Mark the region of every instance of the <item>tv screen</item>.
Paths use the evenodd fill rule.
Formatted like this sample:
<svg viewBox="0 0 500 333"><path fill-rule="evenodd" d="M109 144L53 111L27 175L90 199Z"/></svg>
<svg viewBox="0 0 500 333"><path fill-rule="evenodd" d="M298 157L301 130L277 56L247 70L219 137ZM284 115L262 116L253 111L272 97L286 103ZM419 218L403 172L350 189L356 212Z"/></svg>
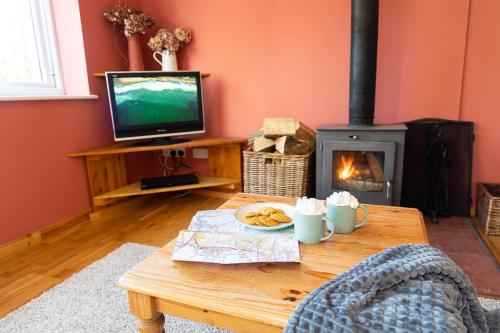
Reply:
<svg viewBox="0 0 500 333"><path fill-rule="evenodd" d="M200 72L180 72L107 72L106 76L112 117L115 137L116 141L143 138L152 138L183 134L204 133L204 126Z"/></svg>

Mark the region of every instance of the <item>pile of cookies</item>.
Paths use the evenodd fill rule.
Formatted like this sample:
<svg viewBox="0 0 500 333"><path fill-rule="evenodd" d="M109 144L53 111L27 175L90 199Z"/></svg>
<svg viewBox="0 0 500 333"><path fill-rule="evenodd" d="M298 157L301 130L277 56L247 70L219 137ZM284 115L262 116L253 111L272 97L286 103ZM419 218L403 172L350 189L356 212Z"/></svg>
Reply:
<svg viewBox="0 0 500 333"><path fill-rule="evenodd" d="M279 223L288 223L292 221L292 218L285 214L283 210L271 207L264 207L259 210L255 212L251 212L245 215L244 222L251 226L255 226L274 227L279 225Z"/></svg>

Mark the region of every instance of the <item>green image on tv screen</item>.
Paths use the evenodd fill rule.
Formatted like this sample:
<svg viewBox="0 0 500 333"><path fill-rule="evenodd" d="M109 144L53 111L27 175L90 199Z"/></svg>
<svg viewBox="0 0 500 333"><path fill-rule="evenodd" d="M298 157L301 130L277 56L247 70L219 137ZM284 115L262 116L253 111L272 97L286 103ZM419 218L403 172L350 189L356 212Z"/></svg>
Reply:
<svg viewBox="0 0 500 333"><path fill-rule="evenodd" d="M114 90L119 126L154 125L168 123L184 122L195 121L199 120L197 87L196 78L186 76L166 77L138 77L114 78Z"/></svg>

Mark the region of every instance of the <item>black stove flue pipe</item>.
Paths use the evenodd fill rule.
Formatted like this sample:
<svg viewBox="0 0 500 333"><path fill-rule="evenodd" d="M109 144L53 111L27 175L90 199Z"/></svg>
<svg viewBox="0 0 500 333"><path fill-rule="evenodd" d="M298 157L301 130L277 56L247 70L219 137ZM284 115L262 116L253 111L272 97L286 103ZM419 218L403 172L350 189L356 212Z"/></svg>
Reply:
<svg viewBox="0 0 500 333"><path fill-rule="evenodd" d="M352 0L351 5L351 42L350 75L349 121L349 125L372 125L374 116L376 75L377 61L378 27L379 0Z"/></svg>

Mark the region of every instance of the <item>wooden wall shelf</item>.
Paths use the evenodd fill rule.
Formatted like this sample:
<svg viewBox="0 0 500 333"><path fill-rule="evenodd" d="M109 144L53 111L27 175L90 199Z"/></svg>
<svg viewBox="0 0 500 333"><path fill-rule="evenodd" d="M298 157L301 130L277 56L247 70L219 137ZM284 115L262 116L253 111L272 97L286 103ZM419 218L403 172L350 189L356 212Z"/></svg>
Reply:
<svg viewBox="0 0 500 333"><path fill-rule="evenodd" d="M201 138L186 142L157 146L134 146L134 142L126 142L70 154L69 157L84 157L85 159L90 193L94 211L99 207L112 203L118 199L126 197L200 188L213 187L225 187L234 190L241 190L242 178L242 149L248 140L242 138ZM208 177L199 177L199 183L196 184L145 190L141 190L139 182L128 184L124 154L131 153L161 151L165 149L191 148L204 147L208 148ZM152 175L143 175L148 178Z"/></svg>
<svg viewBox="0 0 500 333"><path fill-rule="evenodd" d="M105 77L105 73L103 72L98 72L94 73L95 78L96 77L103 78ZM204 73L201 73L202 78L205 78L210 76L210 73L202 72Z"/></svg>

